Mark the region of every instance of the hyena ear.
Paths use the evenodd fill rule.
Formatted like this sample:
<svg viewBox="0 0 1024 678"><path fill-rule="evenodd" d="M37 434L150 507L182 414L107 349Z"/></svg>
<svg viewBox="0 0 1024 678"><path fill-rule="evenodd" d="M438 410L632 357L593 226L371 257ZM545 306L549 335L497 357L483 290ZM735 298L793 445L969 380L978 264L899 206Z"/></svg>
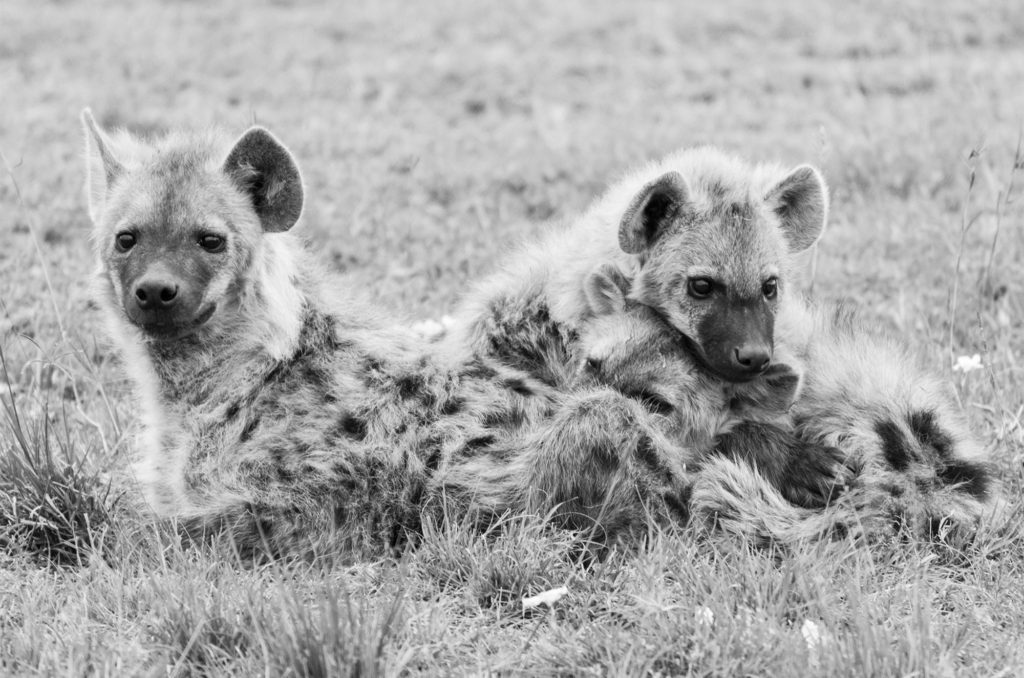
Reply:
<svg viewBox="0 0 1024 678"><path fill-rule="evenodd" d="M662 232L690 202L690 193L688 185L682 175L673 171L665 174L644 186L634 198L625 212L619 227L619 243L622 250L631 254L638 254L648 249Z"/></svg>
<svg viewBox="0 0 1024 678"><path fill-rule="evenodd" d="M768 192L765 199L779 217L782 230L792 252L800 252L812 246L821 235L827 218L828 208L828 196L826 184L818 171L809 165L801 165L795 169Z"/></svg>
<svg viewBox="0 0 1024 678"><path fill-rule="evenodd" d="M622 311L626 304L626 297L631 284L616 266L605 264L600 266L587 277L584 286L586 295L592 312L597 316L607 315Z"/></svg>
<svg viewBox="0 0 1024 678"><path fill-rule="evenodd" d="M89 108L85 108L80 115L84 133L86 161L86 184L89 213L93 222L97 223L103 212L107 195L115 180L123 174L124 167L114 154L111 142L96 122Z"/></svg>
<svg viewBox="0 0 1024 678"><path fill-rule="evenodd" d="M250 199L265 232L283 232L289 230L298 220L302 212L304 195L301 177L297 164L289 151L268 130L255 126L245 132L233 146L223 164L223 170Z"/></svg>

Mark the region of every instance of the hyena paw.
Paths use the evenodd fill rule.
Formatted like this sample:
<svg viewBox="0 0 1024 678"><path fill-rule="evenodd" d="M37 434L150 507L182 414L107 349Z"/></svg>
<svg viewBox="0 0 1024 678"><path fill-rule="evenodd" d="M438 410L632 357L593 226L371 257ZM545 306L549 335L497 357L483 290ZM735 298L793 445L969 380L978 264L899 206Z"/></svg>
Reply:
<svg viewBox="0 0 1024 678"><path fill-rule="evenodd" d="M844 453L837 448L810 443L802 443L790 458L783 480L783 492L787 499L798 505L809 508L822 508L843 492L853 482L854 472L847 464Z"/></svg>
<svg viewBox="0 0 1024 678"><path fill-rule="evenodd" d="M798 395L801 379L801 374L787 364L772 364L763 374L750 382L733 386L731 408L734 414L748 420L772 419L786 413L792 405Z"/></svg>

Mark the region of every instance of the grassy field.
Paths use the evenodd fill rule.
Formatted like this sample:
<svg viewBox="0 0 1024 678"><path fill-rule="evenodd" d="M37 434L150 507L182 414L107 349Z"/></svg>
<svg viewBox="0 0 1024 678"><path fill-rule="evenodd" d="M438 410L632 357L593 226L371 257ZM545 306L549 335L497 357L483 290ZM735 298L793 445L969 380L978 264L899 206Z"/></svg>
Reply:
<svg viewBox="0 0 1024 678"><path fill-rule="evenodd" d="M1024 245L1019 144L1024 117L1024 14L1014 0L946 2L606 2L400 3L180 2L154 3L5 0L0 6L0 401L0 675L385 675L404 674L893 676L1024 675L1024 541L1014 535L1024 511ZM123 373L101 332L86 282L91 266L78 112L89 104L102 123L144 132L217 124L238 133L254 120L272 128L299 156L309 192L303 233L346 280L409 318L436 318L453 307L467 282L489 271L518 240L537 234L547 221L575 214L625 167L681 146L712 142L755 158L820 165L833 189L830 227L807 269L816 297L848 299L902 336L955 384L964 407L1001 468L1010 510L964 551L927 544L812 545L772 554L699 539L689 532L654 534L643 548L589 564L573 560L574 538L518 519L483 537L454 527L429 532L421 548L397 560L330 567L240 567L228 553L183 549L134 509L126 467L138 413ZM569 593L552 607L523 611L520 599L565 584ZM985 368L966 374L951 370L955 357L978 353Z"/></svg>

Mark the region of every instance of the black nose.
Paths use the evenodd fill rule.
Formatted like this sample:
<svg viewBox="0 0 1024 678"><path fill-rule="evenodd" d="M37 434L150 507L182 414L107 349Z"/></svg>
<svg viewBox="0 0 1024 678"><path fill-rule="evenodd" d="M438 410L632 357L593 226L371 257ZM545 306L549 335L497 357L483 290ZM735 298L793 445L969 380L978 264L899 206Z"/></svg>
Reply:
<svg viewBox="0 0 1024 678"><path fill-rule="evenodd" d="M767 346L760 344L746 344L734 349L733 361L736 367L742 370L752 372L760 372L767 368L771 360L771 353Z"/></svg>
<svg viewBox="0 0 1024 678"><path fill-rule="evenodd" d="M138 307L143 310L161 310L169 308L174 305L178 294L178 285L172 281L158 280L144 280L135 287L135 296Z"/></svg>

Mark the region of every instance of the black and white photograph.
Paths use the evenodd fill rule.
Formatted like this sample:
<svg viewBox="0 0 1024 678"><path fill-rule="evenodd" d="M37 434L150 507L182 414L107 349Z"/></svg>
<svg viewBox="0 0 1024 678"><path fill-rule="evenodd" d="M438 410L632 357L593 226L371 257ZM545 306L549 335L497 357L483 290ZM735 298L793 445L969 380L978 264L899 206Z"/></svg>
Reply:
<svg viewBox="0 0 1024 678"><path fill-rule="evenodd" d="M1024 675L1024 8L1010 0L439 1L265 0L1 0L0 5L0 676L596 676L1011 678Z"/></svg>

